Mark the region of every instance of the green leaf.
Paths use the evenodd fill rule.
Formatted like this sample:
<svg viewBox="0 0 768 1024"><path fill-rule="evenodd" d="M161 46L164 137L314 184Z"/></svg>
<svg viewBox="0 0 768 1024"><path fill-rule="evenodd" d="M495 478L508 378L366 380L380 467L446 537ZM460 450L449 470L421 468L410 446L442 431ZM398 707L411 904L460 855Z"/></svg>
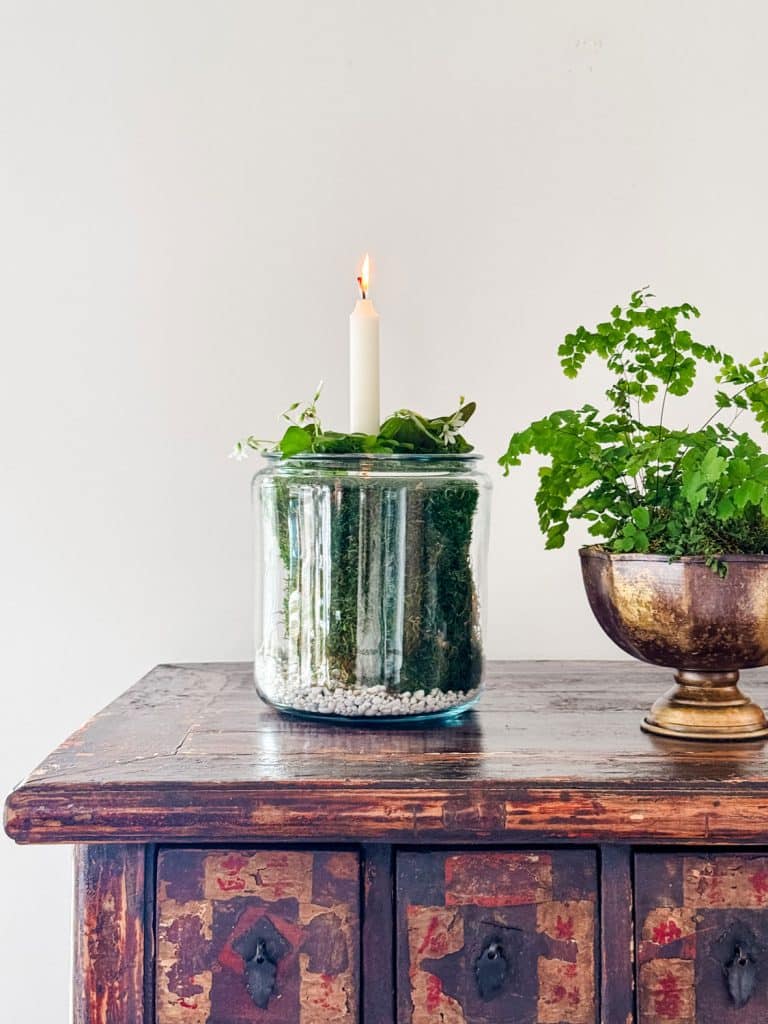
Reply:
<svg viewBox="0 0 768 1024"><path fill-rule="evenodd" d="M632 518L636 526L642 530L646 530L650 523L650 513L648 509L644 507L636 507L632 509Z"/></svg>
<svg viewBox="0 0 768 1024"><path fill-rule="evenodd" d="M689 474L683 477L682 493L688 503L695 509L700 505L706 494L706 487L703 482L702 474L700 470L696 470Z"/></svg>
<svg viewBox="0 0 768 1024"><path fill-rule="evenodd" d="M733 514L735 510L735 505L730 495L726 495L717 503L716 510L718 519L723 520L729 519Z"/></svg>
<svg viewBox="0 0 768 1024"><path fill-rule="evenodd" d="M430 420L410 410L401 410L383 424L378 435L322 430L316 405L321 391L319 387L310 402L300 408L300 403L293 403L284 415L290 423L279 442L271 447L287 458L307 453L336 453L340 454L361 453L427 453L440 452L463 455L473 449L460 432L474 413L477 404L460 399L460 406L454 413ZM233 450L233 457L242 457L246 444L261 451L271 446L250 436L246 442L238 442ZM515 450L511 445L506 466L515 464ZM297 416L291 415L299 408Z"/></svg>
<svg viewBox="0 0 768 1024"><path fill-rule="evenodd" d="M311 451L313 438L312 433L305 428L294 425L288 427L279 444L279 448L282 454L285 458Z"/></svg>
<svg viewBox="0 0 768 1024"><path fill-rule="evenodd" d="M582 519L592 537L602 538L611 551L655 551L675 558L685 554L704 554L716 572L723 551L768 554L768 456L748 434L734 431L733 416L747 408L768 433L768 353L746 365L715 346L695 340L690 329L700 310L690 304L652 306L653 295L646 287L633 292L627 306L613 305L610 321L604 320L591 330L582 325L566 336L557 350L565 376L576 377L590 357L602 360L610 377L605 393L608 408L600 410L598 401L578 409L555 411L513 434L501 463L506 472L534 452L539 459L536 510L549 547L561 546L569 523ZM705 415L702 427L670 430L664 417L694 388L701 365L712 365L718 386L712 388L711 415ZM697 415L680 402L675 410L673 422L685 422ZM646 416L643 409L653 403Z"/></svg>
<svg viewBox="0 0 768 1024"><path fill-rule="evenodd" d="M724 470L726 465L726 460L719 455L719 451L717 446L712 446L706 453L701 465L701 475L704 482L711 483L715 481L720 477Z"/></svg>

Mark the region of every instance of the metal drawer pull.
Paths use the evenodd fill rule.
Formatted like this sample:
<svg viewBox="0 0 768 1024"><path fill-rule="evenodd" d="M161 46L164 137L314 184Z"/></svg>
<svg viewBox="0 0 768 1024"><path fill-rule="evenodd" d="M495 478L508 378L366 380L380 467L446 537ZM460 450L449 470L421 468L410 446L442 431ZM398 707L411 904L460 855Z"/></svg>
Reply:
<svg viewBox="0 0 768 1024"><path fill-rule="evenodd" d="M246 987L255 1005L261 1009L266 1009L274 989L277 967L268 954L265 942L260 939L256 944L254 954L248 960L244 957L246 981Z"/></svg>
<svg viewBox="0 0 768 1024"><path fill-rule="evenodd" d="M747 1004L754 992L757 978L756 964L748 952L744 951L741 945L737 944L734 949L733 956L724 968L728 991L735 1008L741 1008Z"/></svg>
<svg viewBox="0 0 768 1024"><path fill-rule="evenodd" d="M504 950L500 942L492 940L483 950L475 962L475 974L478 992L482 1000L488 1001L494 998L500 991L503 986L507 974L508 964Z"/></svg>

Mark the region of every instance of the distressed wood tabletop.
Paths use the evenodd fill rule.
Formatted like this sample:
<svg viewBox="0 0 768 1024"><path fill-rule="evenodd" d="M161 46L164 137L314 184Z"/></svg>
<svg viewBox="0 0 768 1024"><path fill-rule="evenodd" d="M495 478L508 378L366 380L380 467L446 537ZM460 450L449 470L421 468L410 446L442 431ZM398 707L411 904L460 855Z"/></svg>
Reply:
<svg viewBox="0 0 768 1024"><path fill-rule="evenodd" d="M765 842L768 831L768 775L764 742L719 744L664 740L640 732L639 723L648 706L671 682L671 673L632 662L490 662L487 687L477 708L448 726L323 725L284 716L263 703L255 693L250 663L160 665L80 729L44 761L7 799L5 823L7 834L22 843L248 841L265 838L401 842L511 841L646 842ZM768 700L768 674L744 673L745 688L762 704Z"/></svg>

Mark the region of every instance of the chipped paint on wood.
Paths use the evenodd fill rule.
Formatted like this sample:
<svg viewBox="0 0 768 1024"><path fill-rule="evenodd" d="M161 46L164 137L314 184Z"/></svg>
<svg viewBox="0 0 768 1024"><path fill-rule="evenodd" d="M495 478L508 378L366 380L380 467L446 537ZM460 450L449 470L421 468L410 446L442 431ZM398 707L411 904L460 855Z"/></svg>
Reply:
<svg viewBox="0 0 768 1024"><path fill-rule="evenodd" d="M74 962L74 1018L78 1024L131 1024L143 1020L144 1010L143 986L145 861L143 847L114 845L110 846L81 846L76 849L75 896L76 920Z"/></svg>
<svg viewBox="0 0 768 1024"><path fill-rule="evenodd" d="M719 856L715 858L685 858L683 886L685 907L697 908L761 908L768 905L768 857Z"/></svg>
<svg viewBox="0 0 768 1024"><path fill-rule="evenodd" d="M540 957L538 961L538 1001L537 1024L591 1024L595 1019L595 1010L594 995L584 991L577 964L549 958Z"/></svg>
<svg viewBox="0 0 768 1024"><path fill-rule="evenodd" d="M444 992L442 980L435 975L422 970L416 970L411 977L411 996L413 1008L411 1020L415 1024L434 1024L438 1021L442 1024L467 1024L460 1002Z"/></svg>
<svg viewBox="0 0 768 1024"><path fill-rule="evenodd" d="M162 897L158 907L156 977L158 1006L162 1008L163 1024L179 1024L183 1021L193 1024L208 1024L211 1007L212 968L209 950L212 935L212 906L210 902L199 900L182 903Z"/></svg>
<svg viewBox="0 0 768 1024"><path fill-rule="evenodd" d="M727 969L741 949L761 973L763 958L768 947L768 917L765 892L768 858L744 852L740 854L718 853L695 856L684 853L640 853L635 858L639 979L639 1024L687 1023L717 1024L730 1019L736 1008L727 986ZM742 1024L762 1024L768 1017L768 989L760 983L747 1003L737 1013Z"/></svg>
<svg viewBox="0 0 768 1024"><path fill-rule="evenodd" d="M685 959L694 959L696 954L696 929L698 921L695 909L688 907L659 907L650 911L643 922L638 949L638 962L644 963L661 955Z"/></svg>
<svg viewBox="0 0 768 1024"><path fill-rule="evenodd" d="M358 1016L359 942L359 858L355 852L321 853L272 850L235 850L211 852L179 849L162 851L158 861L158 956L156 972L156 1024L210 1024L225 1020L231 1024L357 1024ZM258 942L263 944L269 958L275 963L274 986L264 1010L256 1006L248 990L245 962ZM188 898L180 902L174 896L184 892Z"/></svg>
<svg viewBox="0 0 768 1024"><path fill-rule="evenodd" d="M352 857L347 853L332 853L325 859L325 869L332 876L337 879L351 881L357 881L359 874L359 865L356 859Z"/></svg>
<svg viewBox="0 0 768 1024"><path fill-rule="evenodd" d="M490 907L499 907L535 903L552 898L551 857L545 853L507 852L485 852L448 856L445 863L446 906L468 905Z"/></svg>
<svg viewBox="0 0 768 1024"><path fill-rule="evenodd" d="M694 918L694 912L690 907L674 908L661 907L651 911L647 916L642 928L642 940L660 946L686 938L694 934L696 925Z"/></svg>
<svg viewBox="0 0 768 1024"><path fill-rule="evenodd" d="M426 1024L437 1019L447 1024L464 1024L464 1017L460 1004L444 992L440 978L423 967L424 960L442 959L446 955L460 951L464 944L463 920L457 911L439 907L407 906L407 935L410 967L409 972L413 1024Z"/></svg>
<svg viewBox="0 0 768 1024"><path fill-rule="evenodd" d="M538 962L539 992L538 997L538 1024L591 1024L595 1018L596 995L595 990L595 901L583 900L544 903L537 906L537 931L559 942L566 942L572 947L568 960L540 955Z"/></svg>
<svg viewBox="0 0 768 1024"><path fill-rule="evenodd" d="M408 939L411 962L417 968L424 959L438 959L449 953L457 951L462 948L464 942L463 921L457 912L440 907L407 906Z"/></svg>
<svg viewBox="0 0 768 1024"><path fill-rule="evenodd" d="M696 1003L694 985L694 965L692 961L673 959L657 959L641 965L639 980L641 1007L640 1021L644 1024L696 1024Z"/></svg>
<svg viewBox="0 0 768 1024"><path fill-rule="evenodd" d="M398 854L397 888L401 943L398 957L400 984L410 995L410 1002L401 1001L401 1024L465 1023L500 1024L514 1017L516 1024L595 1024L597 1017L596 970L596 925L597 903L595 859L591 851L490 851L456 854L437 850ZM498 944L507 963L499 987L488 995L477 983L476 966L491 944Z"/></svg>
<svg viewBox="0 0 768 1024"><path fill-rule="evenodd" d="M327 973L313 973L310 967L310 958L302 953L299 958L300 964L300 988L299 999L301 1024L326 1024L330 1021L351 1021L356 1019L356 1009L352 1004L355 997L355 991L347 970L335 974Z"/></svg>
<svg viewBox="0 0 768 1024"><path fill-rule="evenodd" d="M209 855L204 862L204 896L210 900L228 900L234 895L256 895L269 902L293 897L303 904L310 902L312 895L312 873L313 857L311 853L281 851L263 851L247 854L235 851Z"/></svg>

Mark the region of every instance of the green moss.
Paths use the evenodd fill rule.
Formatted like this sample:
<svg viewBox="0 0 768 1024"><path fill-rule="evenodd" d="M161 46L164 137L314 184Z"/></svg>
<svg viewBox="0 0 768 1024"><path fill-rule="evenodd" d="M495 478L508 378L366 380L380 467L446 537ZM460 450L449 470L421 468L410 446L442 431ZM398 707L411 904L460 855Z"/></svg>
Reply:
<svg viewBox="0 0 768 1024"><path fill-rule="evenodd" d="M470 559L473 520L478 500L477 486L471 481L462 481L438 488L431 488L422 495L414 495L414 517L408 524L415 550L410 566L403 667L398 689L407 690L437 688L447 691L466 691L478 685L482 671L482 653L479 629L478 601Z"/></svg>
<svg viewBox="0 0 768 1024"><path fill-rule="evenodd" d="M390 690L400 692L435 689L465 692L479 685L483 663L479 621L479 605L471 562L473 521L479 498L476 482L464 480L425 484L416 480L407 483L376 480L352 483L340 472L336 479L301 481L286 476L274 478L273 524L285 573L284 617L287 643L295 656L303 656L299 646L310 625L297 619L295 610L302 587L310 586L308 564L319 566L326 583L327 607L312 611L311 634L324 633L324 654L335 679L346 685L355 685L362 669L362 684L385 683ZM307 547L305 508L308 492L299 489L311 488L315 509L324 508L330 528L328 552L301 550Z"/></svg>
<svg viewBox="0 0 768 1024"><path fill-rule="evenodd" d="M356 676L357 642L358 572L360 556L360 504L358 490L336 484L332 492L330 607L327 653L331 669L337 671L342 683L353 683Z"/></svg>

